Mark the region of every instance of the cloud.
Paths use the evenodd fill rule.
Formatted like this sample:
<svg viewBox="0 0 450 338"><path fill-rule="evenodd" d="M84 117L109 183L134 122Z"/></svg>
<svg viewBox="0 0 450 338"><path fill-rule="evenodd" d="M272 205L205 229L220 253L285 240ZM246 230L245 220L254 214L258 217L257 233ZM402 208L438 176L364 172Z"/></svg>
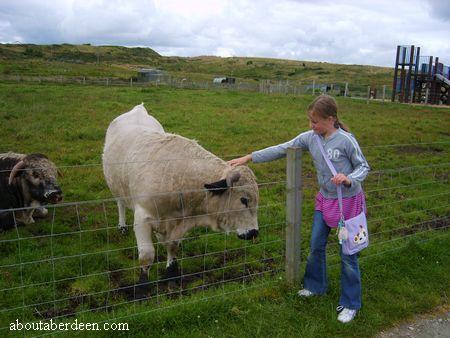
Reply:
<svg viewBox="0 0 450 338"><path fill-rule="evenodd" d="M430 12L432 17L440 19L444 21L450 21L450 2L447 0L428 0L427 2L429 3L430 7Z"/></svg>
<svg viewBox="0 0 450 338"><path fill-rule="evenodd" d="M270 57L353 64L367 64L393 66L396 46L412 44L419 46L428 54L442 57L450 55L448 40L449 32L450 2L433 0L423 1L361 0L357 2L349 0L319 0L314 2L303 0L238 0L90 0L62 0L58 1L28 0L2 0L0 11L0 42L16 42L45 44L58 43L84 43L135 46L147 46L165 55L193 56L202 55Z"/></svg>

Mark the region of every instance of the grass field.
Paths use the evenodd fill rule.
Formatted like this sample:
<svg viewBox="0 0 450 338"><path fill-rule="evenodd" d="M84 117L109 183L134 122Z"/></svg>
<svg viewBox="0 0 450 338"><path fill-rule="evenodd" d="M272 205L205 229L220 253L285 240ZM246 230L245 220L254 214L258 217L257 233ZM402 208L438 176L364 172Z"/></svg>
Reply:
<svg viewBox="0 0 450 338"><path fill-rule="evenodd" d="M179 289L169 291L164 283L153 283L152 299L144 302L133 302L119 289L137 280L135 239L132 231L123 237L115 228L117 221L115 202L102 200L112 197L104 183L100 162L105 131L111 119L142 102L167 130L196 140L208 150L225 159L288 140L307 128L306 108L312 96L287 96L229 91L178 90L162 87L135 88L63 85L0 84L0 151L39 152L47 154L63 172L60 182L67 205L52 209L50 217L37 223L0 233L0 329L8 335L9 324L17 318L24 323L58 317L64 321L98 322L123 317L131 329L122 335L215 336L370 336L396 322L439 305L448 303L449 283L448 233L449 113L447 109L386 103L358 101L338 97L341 117L356 136L372 168L365 185L372 245L361 254L364 306L355 323L345 326L337 324L335 310L339 293L337 240L331 235L329 249L330 292L324 297L302 300L295 296L298 286L292 287L284 281L285 161L250 166L256 174L261 192L259 215L261 234L253 243L238 241L235 236L196 229L182 245L182 269L186 277ZM304 192L302 239L302 262L307 256L314 195L317 187L310 157L305 153L303 166ZM156 281L163 273L165 251L158 245L157 267L152 269L151 280Z"/></svg>
<svg viewBox="0 0 450 338"><path fill-rule="evenodd" d="M326 83L360 85L364 87L363 92L370 86L376 86L380 90L383 85L390 85L393 78L393 68L370 66L333 64L324 62L319 62L246 57L232 57L226 58L210 56L184 57L168 57L162 56L149 48L129 48L118 46L65 45L0 44L0 75L41 76L72 76L129 78L136 77L138 68L156 68L164 70L172 76L180 79L186 78L192 81L210 81L217 76L232 76L243 82L254 82L266 79L306 83L310 84L314 80L318 83ZM392 52L393 66L395 55L394 48Z"/></svg>

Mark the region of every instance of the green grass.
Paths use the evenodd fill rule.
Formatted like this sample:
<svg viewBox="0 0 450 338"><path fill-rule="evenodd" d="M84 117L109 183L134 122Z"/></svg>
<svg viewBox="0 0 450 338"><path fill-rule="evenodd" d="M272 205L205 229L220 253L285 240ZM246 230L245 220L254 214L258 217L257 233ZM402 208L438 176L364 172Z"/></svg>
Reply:
<svg viewBox="0 0 450 338"><path fill-rule="evenodd" d="M287 285L283 278L283 249L285 209L285 161L256 165L250 164L260 183L276 182L261 188L261 205L258 217L261 228L260 237L253 243L238 241L235 236L198 229L189 233L182 246L181 264L186 277L182 286L190 290L166 296L167 286L154 283L151 301L129 305L126 295L120 292L106 292L137 281L135 240L132 231L123 237L115 228L117 216L115 203L100 201L111 196L104 182L100 163L105 130L112 119L142 102L167 130L196 140L207 149L226 159L290 139L309 127L305 112L312 96L287 96L229 91L180 90L163 87L138 88L65 85L0 84L0 151L39 152L47 154L63 171L60 181L67 202L98 200L93 202L50 209L52 216L31 225L0 233L0 270L0 291L0 309L13 309L0 316L0 328L19 318L24 322L77 312L76 319L93 322L130 315L127 319L134 335L145 334L180 336L269 336L370 336L396 322L448 301L448 230L438 228L448 226L448 169L449 155L448 110L431 107L360 101L338 98L341 119L352 128L374 172L365 180L372 245L362 253L364 308L354 325L342 327L336 323L335 309L339 289L335 235L331 236L329 245L330 291L326 297L302 301L295 297L296 288ZM306 259L314 197L317 187L310 157L304 154L304 202L302 234L302 260ZM152 282L164 275L165 249L157 245L157 262L150 273ZM225 279L238 279L225 285L213 284ZM22 311L23 304L37 304ZM209 302L199 301L204 297L213 297ZM377 147L395 144L400 146Z"/></svg>
<svg viewBox="0 0 450 338"><path fill-rule="evenodd" d="M367 86L376 86L380 90L383 85L391 85L393 77L393 68L357 65L344 65L319 62L288 60L264 58L236 57L225 58L210 56L186 57L162 57L150 48L127 48L119 46L100 46L64 44L60 45L0 44L0 75L41 76L76 76L99 77L114 77L126 79L137 75L136 70L143 67L159 68L178 78L186 78L197 81L206 81L211 82L213 77L220 76L233 76L246 82L253 82L265 79L289 81L293 83L306 83L311 84L314 79L318 83L329 83L340 84L343 90L345 81L354 86L360 85L361 89L354 87L349 90L367 92ZM394 61L395 50L393 50L393 65Z"/></svg>

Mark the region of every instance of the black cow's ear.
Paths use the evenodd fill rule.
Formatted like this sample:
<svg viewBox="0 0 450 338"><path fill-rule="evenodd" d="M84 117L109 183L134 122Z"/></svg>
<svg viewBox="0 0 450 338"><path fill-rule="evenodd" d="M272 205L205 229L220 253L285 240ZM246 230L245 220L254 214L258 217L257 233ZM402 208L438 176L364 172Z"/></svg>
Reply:
<svg viewBox="0 0 450 338"><path fill-rule="evenodd" d="M205 188L214 194L221 194L227 190L228 188L226 179L222 179L222 180L204 185Z"/></svg>

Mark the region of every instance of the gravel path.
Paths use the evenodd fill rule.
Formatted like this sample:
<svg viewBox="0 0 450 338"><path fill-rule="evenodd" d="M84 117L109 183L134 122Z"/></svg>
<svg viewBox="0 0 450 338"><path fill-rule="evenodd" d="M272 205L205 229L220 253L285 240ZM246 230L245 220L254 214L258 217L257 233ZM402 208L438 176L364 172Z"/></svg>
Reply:
<svg viewBox="0 0 450 338"><path fill-rule="evenodd" d="M383 331L375 337L377 338L400 337L429 338L441 337L446 338L450 337L450 305L446 305L438 308L431 313L420 315L413 319L400 324L390 329Z"/></svg>

